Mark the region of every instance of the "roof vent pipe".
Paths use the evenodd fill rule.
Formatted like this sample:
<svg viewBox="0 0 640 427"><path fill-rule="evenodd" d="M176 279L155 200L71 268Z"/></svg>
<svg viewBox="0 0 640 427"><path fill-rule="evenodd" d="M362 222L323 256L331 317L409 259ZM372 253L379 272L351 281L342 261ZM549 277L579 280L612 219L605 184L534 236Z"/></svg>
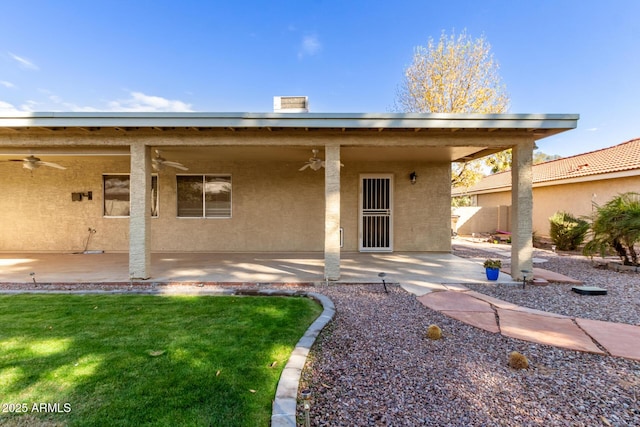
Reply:
<svg viewBox="0 0 640 427"><path fill-rule="evenodd" d="M274 96L274 112L281 113L305 113L309 112L308 105L308 96Z"/></svg>

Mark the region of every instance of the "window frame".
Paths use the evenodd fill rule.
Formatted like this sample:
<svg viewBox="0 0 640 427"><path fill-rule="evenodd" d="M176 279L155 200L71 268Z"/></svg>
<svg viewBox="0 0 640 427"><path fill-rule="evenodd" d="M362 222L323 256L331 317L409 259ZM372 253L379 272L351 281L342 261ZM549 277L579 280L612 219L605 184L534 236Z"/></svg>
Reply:
<svg viewBox="0 0 640 427"><path fill-rule="evenodd" d="M176 174L176 218L188 220L193 219L218 220L233 219L233 181L232 174L228 173L214 173L212 174ZM201 195L202 207L201 216L180 216L178 185L178 181L181 177L201 177L203 184L203 191ZM218 177L227 178L230 186L229 199L229 205L228 216L206 216L207 211L206 207L205 178L214 178Z"/></svg>
<svg viewBox="0 0 640 427"><path fill-rule="evenodd" d="M102 204L102 214L103 218L130 218L130 213L131 209L130 202L130 173L102 173L102 193L103 197ZM128 208L129 214L127 215L107 215L106 210L106 206L107 198L105 180L106 177L119 177L117 176L128 177L129 179L129 210ZM151 212L150 217L153 218L159 218L159 208L160 204L159 191L159 179L157 173L154 173L151 175L152 179L152 190L154 187L153 182L155 179L155 187L156 191L155 198L155 203L156 213L154 216ZM153 193L151 194L152 200L151 208L153 213L153 205L154 207L153 198Z"/></svg>

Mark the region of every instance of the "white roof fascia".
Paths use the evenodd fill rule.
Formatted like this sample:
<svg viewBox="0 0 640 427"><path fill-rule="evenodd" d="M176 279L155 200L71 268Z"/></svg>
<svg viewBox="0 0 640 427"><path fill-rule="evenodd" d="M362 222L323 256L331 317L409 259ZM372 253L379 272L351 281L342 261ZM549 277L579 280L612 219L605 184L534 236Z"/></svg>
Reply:
<svg viewBox="0 0 640 427"><path fill-rule="evenodd" d="M0 127L71 127L173 127L178 128L201 127L221 128L230 127L254 128L271 127L296 128L406 129L493 129L550 130L555 129L561 131L575 128L580 115L574 114L432 114L402 113L192 113L147 113L107 112L99 113L53 112L42 112L38 113L16 113L0 115Z"/></svg>

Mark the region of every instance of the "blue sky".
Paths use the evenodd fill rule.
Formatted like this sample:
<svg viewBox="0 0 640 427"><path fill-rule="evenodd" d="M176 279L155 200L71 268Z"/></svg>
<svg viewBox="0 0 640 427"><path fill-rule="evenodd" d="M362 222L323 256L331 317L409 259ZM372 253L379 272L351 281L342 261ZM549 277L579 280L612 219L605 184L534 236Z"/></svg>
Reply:
<svg viewBox="0 0 640 427"><path fill-rule="evenodd" d="M390 112L405 68L410 64L414 48L445 32L466 30L471 37L485 36L500 67L500 73L510 95L512 113L579 113L578 129L539 141L540 151L567 156L619 144L640 135L640 1L634 0L448 1L309 0L279 1L49 0L4 0L0 17L0 115L16 111L157 111L272 112L274 95L308 95L312 112Z"/></svg>

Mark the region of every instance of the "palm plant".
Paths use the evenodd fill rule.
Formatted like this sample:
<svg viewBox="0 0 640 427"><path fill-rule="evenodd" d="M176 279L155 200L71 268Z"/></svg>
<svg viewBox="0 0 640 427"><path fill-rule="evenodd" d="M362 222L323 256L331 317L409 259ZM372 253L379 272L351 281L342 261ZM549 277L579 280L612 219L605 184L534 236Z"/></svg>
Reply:
<svg viewBox="0 0 640 427"><path fill-rule="evenodd" d="M596 210L591 227L593 235L592 240L585 245L583 253L588 256L598 253L604 258L609 248L613 249L625 265L638 265L638 255L633 245L640 241L640 193L629 192L617 196Z"/></svg>
<svg viewBox="0 0 640 427"><path fill-rule="evenodd" d="M559 211L549 218L550 226L550 237L559 250L575 250L584 240L589 229L589 223L583 219L574 217L570 213Z"/></svg>

